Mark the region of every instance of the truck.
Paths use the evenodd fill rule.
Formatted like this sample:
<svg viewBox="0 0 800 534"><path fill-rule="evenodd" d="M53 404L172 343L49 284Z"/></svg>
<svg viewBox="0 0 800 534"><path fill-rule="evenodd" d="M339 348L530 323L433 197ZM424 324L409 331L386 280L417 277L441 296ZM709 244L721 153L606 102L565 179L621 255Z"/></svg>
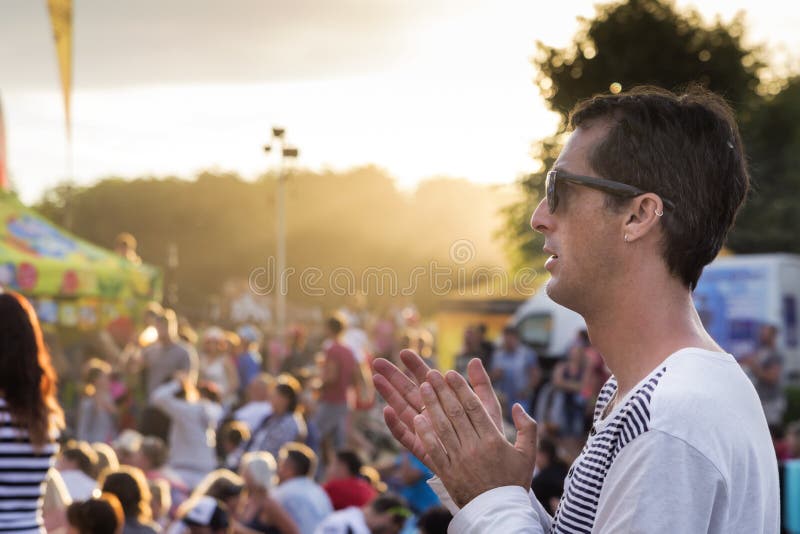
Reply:
<svg viewBox="0 0 800 534"><path fill-rule="evenodd" d="M784 357L784 372L790 378L797 378L800 374L800 341L798 329L798 302L800 298L800 255L779 253L719 257L705 268L693 295L695 305L706 329L721 347L739 359L757 350L759 331L762 326L769 325L777 328L777 349Z"/></svg>
<svg viewBox="0 0 800 534"><path fill-rule="evenodd" d="M800 378L800 333L798 323L798 302L800 298L800 255L781 253L720 256L705 268L693 293L693 299L704 326L721 347L739 359L757 349L759 329L765 325L776 326L778 331L778 349L784 356L784 371L790 379ZM586 328L582 316L555 303L547 295L543 287L516 310L513 320L520 332L521 339L535 349L543 359L553 361L564 357L579 331Z"/></svg>

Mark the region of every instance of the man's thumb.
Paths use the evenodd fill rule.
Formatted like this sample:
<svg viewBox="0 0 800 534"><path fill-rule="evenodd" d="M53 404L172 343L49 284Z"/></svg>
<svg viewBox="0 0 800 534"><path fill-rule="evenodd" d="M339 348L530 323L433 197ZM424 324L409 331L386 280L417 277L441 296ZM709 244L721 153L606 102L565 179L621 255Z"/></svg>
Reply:
<svg viewBox="0 0 800 534"><path fill-rule="evenodd" d="M517 433L515 448L523 452L532 458L535 458L537 450L537 436L538 434L536 421L528 415L518 402L512 408L512 417Z"/></svg>

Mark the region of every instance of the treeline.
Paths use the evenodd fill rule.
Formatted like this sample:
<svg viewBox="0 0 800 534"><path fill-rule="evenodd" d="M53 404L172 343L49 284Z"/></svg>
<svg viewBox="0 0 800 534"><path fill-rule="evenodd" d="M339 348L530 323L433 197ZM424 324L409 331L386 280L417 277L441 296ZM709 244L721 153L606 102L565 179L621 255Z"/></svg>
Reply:
<svg viewBox="0 0 800 534"><path fill-rule="evenodd" d="M287 182L287 247L290 302L330 309L360 295L376 306L398 299L417 303L424 311L432 311L440 297L472 280L464 276L478 268L505 271L506 264L497 232L503 222L501 208L519 199L514 188L477 185L462 179L432 179L424 182L412 193L401 191L386 172L372 166L339 173L295 170ZM54 222L95 243L110 248L118 232L131 232L138 241L138 252L144 261L164 267L169 281L177 281L179 308L192 315L201 315L230 280L243 282L255 274L256 292L269 293L276 250L276 176L265 176L250 182L232 173L204 172L192 180L173 178L105 179L90 187L58 186L48 191L36 208ZM170 250L177 253L177 266L170 269ZM440 269L435 280L431 279L431 269Z"/></svg>

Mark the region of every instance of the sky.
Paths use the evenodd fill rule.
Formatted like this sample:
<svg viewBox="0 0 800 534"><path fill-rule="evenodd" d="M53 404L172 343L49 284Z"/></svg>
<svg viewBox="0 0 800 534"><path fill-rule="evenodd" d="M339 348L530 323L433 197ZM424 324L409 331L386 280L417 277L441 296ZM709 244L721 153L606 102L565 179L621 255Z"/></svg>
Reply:
<svg viewBox="0 0 800 534"><path fill-rule="evenodd" d="M532 83L536 74L531 62L537 40L552 46L567 46L578 26L577 17L593 17L595 2L584 0L301 0L138 0L134 1L74 0L73 144L67 148L58 69L45 0L0 0L0 85L8 144L8 166L13 183L24 202L35 202L49 188L68 178L79 184L90 184L106 176L178 176L188 178L205 169L234 171L250 179L279 165L278 156L263 153L272 126L286 127L288 142L300 149L297 165L316 170L340 170L371 163L387 170L402 188L411 189L423 178L447 176L503 185L536 168L529 152L534 141L553 132L557 121ZM780 59L800 50L800 8L784 0L677 0L677 6L695 6L709 20L718 14L728 21L738 9L746 11L750 42L764 42Z"/></svg>

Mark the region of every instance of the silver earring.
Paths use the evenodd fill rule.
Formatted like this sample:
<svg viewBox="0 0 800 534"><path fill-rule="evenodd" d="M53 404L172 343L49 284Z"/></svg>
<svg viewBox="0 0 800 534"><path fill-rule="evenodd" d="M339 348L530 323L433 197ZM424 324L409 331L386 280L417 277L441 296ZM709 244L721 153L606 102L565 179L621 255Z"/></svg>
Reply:
<svg viewBox="0 0 800 534"><path fill-rule="evenodd" d="M655 213L658 217L662 217L663 215L663 210L661 210L655 209Z"/></svg>
<svg viewBox="0 0 800 534"><path fill-rule="evenodd" d="M629 238L628 234L625 234L624 236L624 240L627 244L629 242Z"/></svg>

